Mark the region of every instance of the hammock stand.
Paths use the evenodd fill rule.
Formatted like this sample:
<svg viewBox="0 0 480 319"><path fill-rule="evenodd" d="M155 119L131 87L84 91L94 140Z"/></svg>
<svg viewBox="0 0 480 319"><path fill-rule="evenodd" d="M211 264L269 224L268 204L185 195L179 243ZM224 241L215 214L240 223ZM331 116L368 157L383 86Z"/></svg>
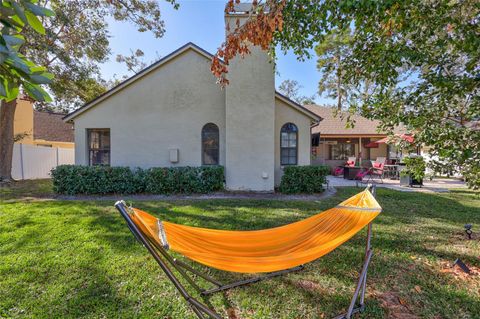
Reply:
<svg viewBox="0 0 480 319"><path fill-rule="evenodd" d="M117 209L124 218L130 230L138 241L147 249L170 280L182 296L190 306L193 312L201 319L211 318L212 319L223 319L220 315L190 295L184 286L175 275L171 268L172 267L202 296L207 296L214 293L249 284L293 272L302 270L305 267L302 265L288 269L273 272L247 279L226 284L220 282L203 273L201 273L182 261L172 257L163 246L148 238L137 226L133 221L128 211L130 209L122 199L114 204ZM357 282L357 284L349 306L347 312L335 317L334 319L350 319L355 314L365 311L364 299L365 301L367 273L369 264L373 253L371 246L372 226L372 221L367 225L367 235L364 260ZM214 288L206 290L199 287L187 272L195 274L214 285ZM375 197L375 185L368 185L367 188Z"/></svg>

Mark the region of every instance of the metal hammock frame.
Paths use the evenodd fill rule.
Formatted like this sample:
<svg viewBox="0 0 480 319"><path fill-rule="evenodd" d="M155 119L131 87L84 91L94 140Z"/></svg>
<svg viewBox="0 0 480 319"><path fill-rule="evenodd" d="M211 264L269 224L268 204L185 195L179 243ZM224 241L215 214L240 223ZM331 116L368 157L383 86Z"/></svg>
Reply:
<svg viewBox="0 0 480 319"><path fill-rule="evenodd" d="M182 261L172 257L164 247L158 243L152 240L141 231L133 221L129 213L130 209L123 200L115 202L115 206L125 220L130 230L138 241L148 250L163 271L189 305L194 313L201 319L211 318L212 319L223 319L220 315L203 303L192 297L185 287L178 279L173 270L173 269L188 282L188 284L198 292L203 297L218 292L241 286L250 284L304 269L303 265L258 276L226 284L221 283L210 276L195 269L189 265ZM371 246L372 228L372 221L367 226L367 235L364 259L363 265L359 274L356 287L347 311L333 319L349 319L355 314L365 311L365 301L367 274L373 251ZM213 285L211 289L202 289L198 285L188 273L194 274L204 279ZM377 195L375 185L368 185L373 196Z"/></svg>

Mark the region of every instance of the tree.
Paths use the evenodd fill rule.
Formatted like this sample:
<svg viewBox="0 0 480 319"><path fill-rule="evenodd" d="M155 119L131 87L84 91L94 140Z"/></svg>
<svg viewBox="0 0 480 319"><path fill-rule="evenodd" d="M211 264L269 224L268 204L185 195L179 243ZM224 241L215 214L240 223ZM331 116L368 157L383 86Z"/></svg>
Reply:
<svg viewBox="0 0 480 319"><path fill-rule="evenodd" d="M21 33L26 28L30 28L40 34L46 34L43 26L39 20L38 16L52 16L54 12L37 5L32 1L25 0L17 1L10 0L0 2L0 14L2 29L0 37L0 98L1 102L0 109L0 180L10 179L13 150L13 120L17 96L21 88L34 99L41 100L50 100L49 96L41 86L50 82L53 74L48 73L44 67L38 66L23 55L22 46L26 39Z"/></svg>
<svg viewBox="0 0 480 319"><path fill-rule="evenodd" d="M0 3L1 32L0 37L0 63L1 67L0 80L0 100L8 102L14 100L17 96L21 87L33 98L40 100L46 100L50 98L40 85L49 83L53 75L46 72L45 68L34 64L21 52L22 46L25 42L25 38L21 33L26 29L30 29L41 36L45 35L45 30L38 17L50 16L54 15L52 11L36 4L36 1L30 0L22 0L18 1L11 0Z"/></svg>
<svg viewBox="0 0 480 319"><path fill-rule="evenodd" d="M118 54L116 58L116 61L120 63L124 63L126 66L128 71L133 73L136 74L146 67L148 65L143 61L142 57L144 56L144 52L139 49L137 49L134 53L131 49L130 55L126 56L124 55Z"/></svg>
<svg viewBox="0 0 480 319"><path fill-rule="evenodd" d="M292 80L286 79L288 80L284 80L279 86L278 89L281 93L299 104L303 105L308 104L315 104L315 95L309 96L305 96L301 95L299 91L304 86L301 86L296 80Z"/></svg>
<svg viewBox="0 0 480 319"><path fill-rule="evenodd" d="M346 66L347 58L351 55L352 43L352 31L349 27L344 30L334 29L327 33L321 42L316 45L315 50L317 57L317 67L322 75L319 84L319 95L326 94L327 97L337 100L336 106L338 111L345 110L352 106L356 107L371 94L372 86L367 82L357 86L344 82L345 72L350 72Z"/></svg>
<svg viewBox="0 0 480 319"><path fill-rule="evenodd" d="M337 99L337 106L338 110L341 110L347 102L347 98L348 90L342 82L342 73L346 72L343 63L345 58L349 53L351 37L348 29L340 31L334 30L325 36L324 40L316 46L315 50L318 56L317 65L318 69L322 71L322 77L319 84L319 94L322 94L326 92L328 97Z"/></svg>
<svg viewBox="0 0 480 319"><path fill-rule="evenodd" d="M359 88L365 83L374 83L375 90L359 103L347 106L352 111L358 112L369 118L381 120L383 128L390 131L397 125L402 124L415 134L416 141L430 147L430 153L443 162L460 167L470 187L480 188L480 131L477 124L480 118L480 55L478 50L480 35L480 9L476 0L453 1L430 1L418 0L396 1L352 1L266 0L255 3L255 12L245 24L237 26L216 54L227 63L218 68L218 59L213 59L212 70L222 83L227 83L228 62L237 54L249 54L245 48L250 42L269 50L274 58L274 48L279 47L284 51L292 49L299 57L310 57L309 50L318 43L323 43L331 32L344 32L352 28L352 38L342 64L345 71L338 74L342 84ZM234 1L230 1L227 10L234 9Z"/></svg>
<svg viewBox="0 0 480 319"><path fill-rule="evenodd" d="M37 102L36 107L59 110L66 112L94 98L106 90L107 82L101 79L98 64L107 60L110 53L106 17L111 17L118 21L127 21L137 26L139 32L151 31L156 37L162 37L165 31L164 23L161 19L159 4L153 0L40 0L37 4L47 6L56 14L54 18L41 21L45 26L45 36L41 37L29 28L23 28L22 33L27 39L23 48L25 56L36 63L47 67L56 76L49 87L49 92L53 97L53 103ZM13 121L16 104L15 100L10 103L8 115L0 118L0 126L8 129L10 135L2 143L7 148L13 148ZM2 151L0 155L0 162L7 163L10 157L10 167L5 167L0 178L9 179L11 167L11 155ZM176 0L166 0L177 8Z"/></svg>
<svg viewBox="0 0 480 319"><path fill-rule="evenodd" d="M119 54L115 57L117 62L125 64L129 73L132 74L136 74L140 72L144 69L149 65L153 64L162 58L156 51L156 56L153 60L148 63L144 61L144 52L138 48L136 51L130 50L130 55L125 55ZM114 82L119 82L120 80L115 77ZM126 74L123 79L129 78Z"/></svg>

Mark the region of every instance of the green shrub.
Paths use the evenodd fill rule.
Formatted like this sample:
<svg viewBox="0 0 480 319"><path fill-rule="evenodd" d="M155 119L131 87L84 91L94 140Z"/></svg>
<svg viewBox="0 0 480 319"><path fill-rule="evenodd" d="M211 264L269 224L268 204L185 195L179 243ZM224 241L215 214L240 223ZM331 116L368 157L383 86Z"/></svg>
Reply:
<svg viewBox="0 0 480 319"><path fill-rule="evenodd" d="M61 165L51 170L54 190L56 193L69 195L80 194L103 194L114 193L131 194L144 192L145 188L143 171L139 168L133 170L127 167L91 166L65 165Z"/></svg>
<svg viewBox="0 0 480 319"><path fill-rule="evenodd" d="M201 167L187 167L165 168L151 168L146 171L146 177L145 181L146 185L146 191L149 193L169 194L174 193L206 193L221 190L224 188L224 168L221 166L203 166Z"/></svg>
<svg viewBox="0 0 480 319"><path fill-rule="evenodd" d="M411 156L409 157L405 157L403 160L406 165L405 167L406 168L401 171L401 176L410 175L415 179L415 180L420 181L425 177L425 173L426 165L424 158L421 156Z"/></svg>
<svg viewBox="0 0 480 319"><path fill-rule="evenodd" d="M145 170L138 168L132 169L128 167L90 166L68 165L60 165L52 170L53 187L55 192L61 194L73 195L78 194L107 194L111 193L130 194L142 193L146 192L160 194L183 193L205 193L223 189L224 173L223 167L219 166L209 167L186 167L164 168L153 168Z"/></svg>
<svg viewBox="0 0 480 319"><path fill-rule="evenodd" d="M326 177L330 172L330 167L326 166L288 166L284 168L284 175L282 176L281 183L279 188L280 192L289 194L300 193L316 193L324 191L323 185L326 184Z"/></svg>

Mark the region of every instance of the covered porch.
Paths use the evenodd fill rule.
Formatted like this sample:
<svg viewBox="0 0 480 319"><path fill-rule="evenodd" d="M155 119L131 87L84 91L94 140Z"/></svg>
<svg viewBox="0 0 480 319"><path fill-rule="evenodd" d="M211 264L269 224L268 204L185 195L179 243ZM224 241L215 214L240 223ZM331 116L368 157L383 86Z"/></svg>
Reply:
<svg viewBox="0 0 480 319"><path fill-rule="evenodd" d="M393 161L400 160L401 155L395 146L384 143L373 143L388 137L385 135L362 135L338 136L322 135L318 133L312 135L312 165L327 165L333 168L343 165L349 157L356 157L358 166L371 167L371 161L375 161L379 158L384 158Z"/></svg>

